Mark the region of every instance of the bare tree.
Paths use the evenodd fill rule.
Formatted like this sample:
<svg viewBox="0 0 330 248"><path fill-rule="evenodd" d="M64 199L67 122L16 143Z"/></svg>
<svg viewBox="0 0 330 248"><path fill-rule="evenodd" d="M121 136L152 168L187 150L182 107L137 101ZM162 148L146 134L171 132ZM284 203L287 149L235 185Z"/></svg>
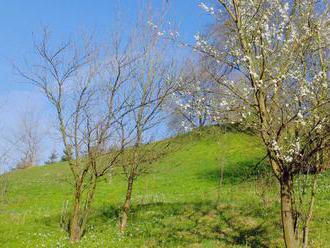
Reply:
<svg viewBox="0 0 330 248"><path fill-rule="evenodd" d="M128 115L130 125L126 128L126 132L130 134L132 147L126 151L126 161L123 165L123 170L127 180L127 188L125 201L123 205L120 223L120 228L123 232L127 226L129 213L131 206L131 200L133 191L134 183L138 176L147 171L147 165L154 160L163 156L167 149L167 144L158 144L158 150L153 145L143 146L148 140L148 135L159 128L162 121L166 116L166 112L164 109L165 104L171 94L175 91L176 85L174 74L175 70L172 60L167 57L168 45L160 39L159 35L147 25L147 21L139 23L137 28L132 32L131 37L132 42L130 45L135 54L139 54L132 64L132 66L134 72L132 77L129 81L129 88L128 95L130 95L129 102L132 110ZM154 148L150 150L150 146Z"/></svg>
<svg viewBox="0 0 330 248"><path fill-rule="evenodd" d="M115 166L126 144L125 139L119 131L124 124L123 119L127 111L126 98L120 94L128 76L123 72L123 68L129 66L130 62L125 55L120 54L117 40L115 40L113 50L107 51L101 51L94 46L90 39L84 39L83 43L66 42L54 48L49 41L49 33L45 31L40 42L36 42L35 49L39 64L30 66L28 73L18 68L20 75L41 90L55 110L59 131L65 151L66 160L73 177L73 203L71 216L68 226L68 230L71 242L79 241L85 231L94 196L98 178L106 174L111 168ZM117 147L109 151L109 147Z"/></svg>
<svg viewBox="0 0 330 248"><path fill-rule="evenodd" d="M9 150L7 147L3 150L1 150L0 159L0 201L2 202L6 202L8 199L9 184L8 175L6 172L6 169L8 169L8 156Z"/></svg>
<svg viewBox="0 0 330 248"><path fill-rule="evenodd" d="M20 153L20 161L17 163L16 168L21 169L26 168L37 165L38 161L40 158L41 149L41 145L43 138L43 134L39 122L36 117L32 112L25 112L20 121L14 138L10 142L15 146L18 153Z"/></svg>

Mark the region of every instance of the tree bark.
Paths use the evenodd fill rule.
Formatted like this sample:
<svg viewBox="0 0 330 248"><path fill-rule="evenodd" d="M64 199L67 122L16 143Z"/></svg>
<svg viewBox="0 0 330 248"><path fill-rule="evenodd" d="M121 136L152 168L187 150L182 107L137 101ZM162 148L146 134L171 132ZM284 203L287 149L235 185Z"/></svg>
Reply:
<svg viewBox="0 0 330 248"><path fill-rule="evenodd" d="M89 215L90 210L92 202L93 201L96 188L97 181L97 177L93 176L92 180L88 183L90 184L88 190L87 195L83 198L83 178L80 178L78 183L76 184L74 196L74 203L73 210L70 222L69 234L70 238L70 242L74 243L80 241L80 240L84 233Z"/></svg>
<svg viewBox="0 0 330 248"><path fill-rule="evenodd" d="M309 226L304 226L303 229L303 246L301 247L306 248L308 247L308 238L309 230Z"/></svg>
<svg viewBox="0 0 330 248"><path fill-rule="evenodd" d="M70 222L70 230L69 228L70 234L70 242L74 243L80 240L81 236L81 230L80 226L81 220L81 211L80 207L81 197L81 191L76 189L74 200L74 203L73 210Z"/></svg>
<svg viewBox="0 0 330 248"><path fill-rule="evenodd" d="M124 232L127 226L128 220L128 215L130 210L131 204L131 198L133 189L134 177L133 175L130 175L128 179L128 183L126 197L125 202L122 209L122 213L120 227L121 232Z"/></svg>
<svg viewBox="0 0 330 248"><path fill-rule="evenodd" d="M315 200L315 196L317 187L317 175L314 175L312 190L311 195L311 199L310 199L308 212L306 218L303 229L303 248L307 248L308 247L309 229L309 225L311 221L312 217L314 204Z"/></svg>
<svg viewBox="0 0 330 248"><path fill-rule="evenodd" d="M91 210L91 206L94 198L96 187L97 182L96 179L98 178L94 177L91 183L91 187L89 190L87 194L87 198L84 204L83 212L81 216L80 231L80 239L84 234L89 216Z"/></svg>
<svg viewBox="0 0 330 248"><path fill-rule="evenodd" d="M294 221L293 210L292 202L293 198L293 181L291 176L284 173L283 177L281 179L280 183L281 189L280 187L281 199L281 210L282 224L283 232L286 248L298 248L298 242L295 235Z"/></svg>

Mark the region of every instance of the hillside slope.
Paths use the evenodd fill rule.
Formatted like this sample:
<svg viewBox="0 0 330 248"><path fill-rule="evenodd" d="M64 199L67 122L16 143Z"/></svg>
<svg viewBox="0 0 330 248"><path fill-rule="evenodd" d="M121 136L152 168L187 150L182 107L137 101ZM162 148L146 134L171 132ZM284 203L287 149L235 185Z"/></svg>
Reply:
<svg viewBox="0 0 330 248"><path fill-rule="evenodd" d="M255 166L263 156L263 150L256 138L251 135L233 132L220 134L212 128L199 134L182 135L171 140L176 146L175 151L153 164L150 173L138 179L134 190L132 218L126 235L121 235L118 231L118 212L124 198L126 186L119 169L112 178L101 182L98 186L96 198L88 230L82 241L73 247L282 247L278 196L276 182L268 178L266 169L260 177L257 172L262 166ZM71 201L72 187L69 183L70 173L64 162L46 166L14 171L1 177L1 181L8 180L8 192L0 201L0 247L70 247L66 234L59 226L63 206L67 200ZM324 188L318 195L313 223L311 230L312 247L330 247L330 207L330 193L328 188ZM321 185L330 185L329 175L322 175ZM219 188L219 174L223 167L223 182Z"/></svg>

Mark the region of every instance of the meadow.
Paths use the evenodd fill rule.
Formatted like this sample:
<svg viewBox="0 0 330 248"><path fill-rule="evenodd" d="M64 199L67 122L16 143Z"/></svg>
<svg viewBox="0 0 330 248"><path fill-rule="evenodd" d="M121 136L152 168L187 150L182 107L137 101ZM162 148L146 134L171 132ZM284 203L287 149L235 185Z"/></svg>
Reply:
<svg viewBox="0 0 330 248"><path fill-rule="evenodd" d="M181 135L169 140L175 149L164 157L151 164L148 173L138 178L134 189L132 213L126 234L120 233L118 227L118 216L125 196L126 184L120 168L115 169L112 175L104 178L97 186L97 191L88 228L80 243L71 246L67 234L60 225L61 221L65 216L63 212L67 204L70 211L73 186L69 184L71 173L64 162L14 171L1 176L1 185L7 184L7 192L2 195L0 206L0 247L153 247L284 247L281 228L280 207L277 184L267 168L267 161L263 161L264 151L257 138L250 134L232 131L225 133L214 128ZM310 247L317 248L330 247L330 207L330 180L329 173L324 173L321 177L310 234L311 242Z"/></svg>

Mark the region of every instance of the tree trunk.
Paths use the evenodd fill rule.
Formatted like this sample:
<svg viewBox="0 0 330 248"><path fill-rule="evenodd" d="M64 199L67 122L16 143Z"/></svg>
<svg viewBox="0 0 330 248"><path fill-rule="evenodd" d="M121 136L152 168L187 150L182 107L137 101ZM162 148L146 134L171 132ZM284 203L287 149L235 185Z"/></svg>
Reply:
<svg viewBox="0 0 330 248"><path fill-rule="evenodd" d="M81 232L82 214L82 210L81 205L82 201L83 181L83 177L81 176L76 182L74 190L75 190L74 195L74 202L72 216L71 215L69 230L70 242L74 243L80 241L82 230Z"/></svg>
<svg viewBox="0 0 330 248"><path fill-rule="evenodd" d="M293 185L292 177L288 175L283 175L280 182L281 186L281 210L282 224L283 232L286 248L298 248L298 241L296 240L294 224L293 209L292 203L293 191Z"/></svg>
<svg viewBox="0 0 330 248"><path fill-rule="evenodd" d="M74 203L73 210L70 222L70 230L69 228L70 236L70 242L74 243L80 240L81 236L81 225L80 227L81 219L81 213L80 204L81 198L80 189L78 192L78 189L75 193L75 198Z"/></svg>
<svg viewBox="0 0 330 248"><path fill-rule="evenodd" d="M95 177L94 176L92 180L90 183L90 187L87 193L87 194L86 198L83 198L82 193L82 183L76 186L75 198L74 202L73 211L70 223L70 241L73 243L80 241L80 240L84 233L89 215L90 210L92 202L93 201L97 182Z"/></svg>
<svg viewBox="0 0 330 248"><path fill-rule="evenodd" d="M309 225L311 221L312 217L314 204L315 200L315 196L317 188L317 175L314 175L312 190L311 195L311 199L310 199L308 212L306 218L303 229L303 248L307 248L308 246L309 229Z"/></svg>
<svg viewBox="0 0 330 248"><path fill-rule="evenodd" d="M97 184L96 177L94 177L91 183L91 187L89 190L87 194L87 198L85 202L81 219L80 230L80 236L81 238L84 234L89 216L91 210L91 206L94 198L96 187L96 182Z"/></svg>
<svg viewBox="0 0 330 248"><path fill-rule="evenodd" d="M127 226L128 220L128 215L130 210L131 204L131 199L133 187L134 179L134 175L130 175L128 179L128 183L126 197L125 202L123 206L121 219L120 228L121 232L124 232Z"/></svg>
<svg viewBox="0 0 330 248"><path fill-rule="evenodd" d="M308 240L309 228L308 226L304 226L303 229L303 246L301 247L306 248L308 247Z"/></svg>

